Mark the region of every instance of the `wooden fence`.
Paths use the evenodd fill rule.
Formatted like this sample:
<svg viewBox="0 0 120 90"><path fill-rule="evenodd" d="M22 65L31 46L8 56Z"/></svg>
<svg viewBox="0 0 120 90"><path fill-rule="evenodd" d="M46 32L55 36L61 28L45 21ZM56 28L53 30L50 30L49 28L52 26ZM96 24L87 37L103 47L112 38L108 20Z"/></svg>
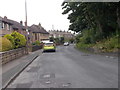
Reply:
<svg viewBox="0 0 120 90"><path fill-rule="evenodd" d="M2 65L7 63L11 61L20 57L28 54L27 50L28 49L24 47L22 48L15 49L8 51L7 51L0 53L0 62L2 62Z"/></svg>

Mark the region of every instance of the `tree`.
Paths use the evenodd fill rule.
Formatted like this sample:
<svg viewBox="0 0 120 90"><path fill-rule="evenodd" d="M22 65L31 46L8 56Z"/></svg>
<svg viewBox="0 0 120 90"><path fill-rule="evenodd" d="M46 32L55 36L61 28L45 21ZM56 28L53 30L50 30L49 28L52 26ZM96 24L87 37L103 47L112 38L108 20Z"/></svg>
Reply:
<svg viewBox="0 0 120 90"><path fill-rule="evenodd" d="M90 3L86 2L63 2L62 5L62 9L64 10L62 14L68 14L68 18L70 21L71 25L69 26L69 30L71 30L77 32L82 32L87 29L91 31L92 32L94 32L94 34L91 34L99 38L104 39L102 38L107 38L109 36L113 33L115 33L118 28L120 28L120 7L119 3L112 2L114 3L106 2L93 2L95 3L88 2Z"/></svg>

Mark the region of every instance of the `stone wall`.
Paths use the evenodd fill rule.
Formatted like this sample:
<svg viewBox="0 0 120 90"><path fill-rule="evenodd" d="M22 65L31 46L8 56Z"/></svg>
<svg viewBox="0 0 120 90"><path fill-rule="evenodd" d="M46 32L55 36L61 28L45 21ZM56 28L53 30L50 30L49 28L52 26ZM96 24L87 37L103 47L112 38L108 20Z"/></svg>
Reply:
<svg viewBox="0 0 120 90"><path fill-rule="evenodd" d="M0 62L2 62L2 65L7 63L11 61L20 57L28 54L27 49L28 48L22 47L24 48L15 49L8 51L7 51L0 53Z"/></svg>

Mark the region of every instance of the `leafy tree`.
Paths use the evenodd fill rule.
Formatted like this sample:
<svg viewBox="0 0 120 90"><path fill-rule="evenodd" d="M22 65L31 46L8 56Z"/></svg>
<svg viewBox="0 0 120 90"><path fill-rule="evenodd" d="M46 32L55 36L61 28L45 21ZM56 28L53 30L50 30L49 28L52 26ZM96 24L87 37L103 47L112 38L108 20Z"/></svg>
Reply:
<svg viewBox="0 0 120 90"><path fill-rule="evenodd" d="M110 35L116 32L116 30L120 29L120 7L119 3L114 2L110 3L112 2L93 2L95 3L87 2L63 2L62 5L62 9L64 10L62 14L68 14L68 18L70 21L71 25L69 26L69 30L71 30L76 32L80 32L84 33L82 32L87 29L92 33L90 37L88 38L91 39L89 38L93 39L89 41L91 41L94 39L92 38L97 38L96 41L101 39L109 37Z"/></svg>
<svg viewBox="0 0 120 90"><path fill-rule="evenodd" d="M64 42L64 37L60 37L59 39L61 44L65 43Z"/></svg>

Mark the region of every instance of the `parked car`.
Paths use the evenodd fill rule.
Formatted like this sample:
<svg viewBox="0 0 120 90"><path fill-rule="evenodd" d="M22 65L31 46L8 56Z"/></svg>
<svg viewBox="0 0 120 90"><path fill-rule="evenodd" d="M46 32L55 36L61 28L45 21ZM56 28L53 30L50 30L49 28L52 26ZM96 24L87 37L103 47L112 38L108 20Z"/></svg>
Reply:
<svg viewBox="0 0 120 90"><path fill-rule="evenodd" d="M44 43L43 48L43 52L48 51L54 51L55 53L56 49L56 46L54 42L46 42L48 43Z"/></svg>
<svg viewBox="0 0 120 90"><path fill-rule="evenodd" d="M66 42L65 41L64 46L68 46L69 44L70 43Z"/></svg>

